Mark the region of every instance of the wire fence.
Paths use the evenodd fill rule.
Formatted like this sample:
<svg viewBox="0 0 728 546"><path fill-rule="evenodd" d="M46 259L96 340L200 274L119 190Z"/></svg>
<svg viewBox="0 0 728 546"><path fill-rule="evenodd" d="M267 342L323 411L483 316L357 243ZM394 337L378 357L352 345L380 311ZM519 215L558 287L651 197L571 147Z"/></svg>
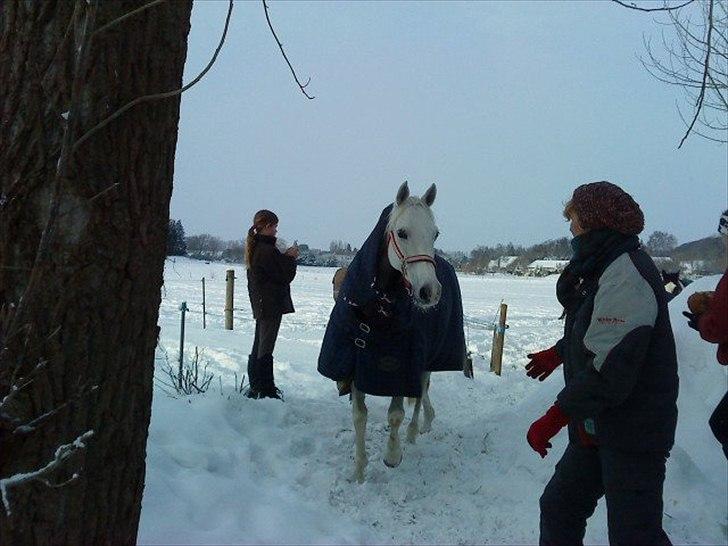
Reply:
<svg viewBox="0 0 728 546"><path fill-rule="evenodd" d="M498 315L497 310L492 320L485 320L464 314L464 322L466 328L481 329L487 331L492 331L497 327ZM283 324L302 326L326 327L329 320L321 321L302 321L286 318ZM232 311L240 313L246 313L244 316L236 315L234 319L254 323L255 321L249 309L235 307ZM206 311L205 315L225 319L224 313L219 313L211 311ZM190 308L187 311L188 314L202 315L203 311Z"/></svg>

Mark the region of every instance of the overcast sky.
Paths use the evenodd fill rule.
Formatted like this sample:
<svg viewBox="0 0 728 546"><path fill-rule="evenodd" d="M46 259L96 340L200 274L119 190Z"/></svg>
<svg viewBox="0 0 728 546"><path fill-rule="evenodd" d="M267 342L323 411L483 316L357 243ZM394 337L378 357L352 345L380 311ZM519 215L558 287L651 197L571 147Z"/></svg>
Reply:
<svg viewBox="0 0 728 546"><path fill-rule="evenodd" d="M511 241L526 245L569 234L560 210L577 184L604 179L617 183L634 196L646 214L646 235L655 230L669 230L682 242L715 234L718 217L728 200L728 148L693 136L677 151L684 127L676 111L679 90L652 79L636 58L644 51L643 34L660 37L653 16L625 9L610 2L271 2L272 22L301 78L312 78L308 91L317 98L308 101L299 91L269 31L260 2L236 2L228 38L216 64L203 81L183 95L171 217L181 219L188 235L206 232L228 239L241 239L257 209L270 208L280 216L279 236L326 249L333 238L360 245L405 178L414 194L421 194L434 181L439 187L434 207L441 233L439 248L469 250L477 245ZM185 78L188 82L208 61L222 30L227 2L195 1Z"/></svg>

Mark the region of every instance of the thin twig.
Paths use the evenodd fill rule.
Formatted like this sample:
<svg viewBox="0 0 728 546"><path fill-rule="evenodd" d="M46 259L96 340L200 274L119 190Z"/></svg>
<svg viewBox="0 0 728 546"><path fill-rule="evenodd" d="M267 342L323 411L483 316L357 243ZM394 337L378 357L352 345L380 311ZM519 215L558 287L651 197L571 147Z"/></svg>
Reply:
<svg viewBox="0 0 728 546"><path fill-rule="evenodd" d="M13 476L0 479L0 490L3 506L7 516L13 515L8 494L9 489L30 481L38 481L42 483L47 483L45 477L52 472L59 468L66 459L80 450L85 449L87 440L93 436L94 430L89 430L75 439L72 443L60 445L55 451L54 458L43 467L33 471L25 473L19 473Z"/></svg>
<svg viewBox="0 0 728 546"><path fill-rule="evenodd" d="M315 96L310 96L305 89L311 81L310 76L304 85L300 81L283 48L283 46L274 30L269 16L267 2L266 0L262 0L266 19L269 27L274 38L295 80L301 91L307 98L311 100L315 98Z"/></svg>
<svg viewBox="0 0 728 546"><path fill-rule="evenodd" d="M679 5L673 6L669 6L665 5L659 8L644 8L640 7L633 3L627 3L621 0L611 0L614 2L626 8L638 11L647 12L666 12L671 11L678 10L694 2L696 0L689 0Z"/></svg>
<svg viewBox="0 0 728 546"><path fill-rule="evenodd" d="M711 37L713 25L712 22L712 17L714 0L709 0L707 33L706 44L707 44L704 65L704 69L702 86L696 105L695 114L689 126L678 147L680 149L692 130L700 114L705 95L705 91L709 68L709 64L711 51Z"/></svg>
<svg viewBox="0 0 728 546"><path fill-rule="evenodd" d="M82 399L82 398L98 389L98 384L85 391L81 390L77 395L56 407L52 410L40 416L25 424L18 426L13 432L13 434L26 434L34 431L41 425L56 415L60 413L60 411L74 404Z"/></svg>
<svg viewBox="0 0 728 546"><path fill-rule="evenodd" d="M131 17L145 10L168 0L154 0L146 4L113 20L99 28L92 33L92 40L98 34L120 23L126 19Z"/></svg>
<svg viewBox="0 0 728 546"><path fill-rule="evenodd" d="M73 144L72 153L75 153L81 145L94 134L119 117L128 110L140 103L169 98L179 95L198 83L213 66L225 41L229 26L233 7L233 0L229 0L229 6L222 35L219 43L211 59L208 64L196 78L186 85L178 89L166 92L146 95L134 99L123 106L93 127L83 135Z"/></svg>

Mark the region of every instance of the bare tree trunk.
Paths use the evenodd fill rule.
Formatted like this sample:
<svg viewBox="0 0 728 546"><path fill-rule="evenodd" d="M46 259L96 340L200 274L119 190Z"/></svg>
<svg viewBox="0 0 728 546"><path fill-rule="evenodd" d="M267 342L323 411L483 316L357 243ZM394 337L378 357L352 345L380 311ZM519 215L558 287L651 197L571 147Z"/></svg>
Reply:
<svg viewBox="0 0 728 546"><path fill-rule="evenodd" d="M57 176L61 150L67 130L71 143L122 105L139 96L180 88L190 25L191 0L170 0L153 6L89 38L88 34L149 1L1 0L0 7L0 317L0 365L0 400L4 399L19 376L35 379L16 394L0 415L0 480L38 469L53 459L57 448L92 430L88 446L40 480L25 482L6 490L6 506L0 505L0 544L127 544L136 542L145 474L146 443L151 410L153 366L179 114L179 97L137 105L83 143ZM48 226L55 186L59 188L57 219ZM47 237L47 253L37 252L44 229ZM50 413L33 427L16 427ZM33 270L38 282L28 286Z"/></svg>

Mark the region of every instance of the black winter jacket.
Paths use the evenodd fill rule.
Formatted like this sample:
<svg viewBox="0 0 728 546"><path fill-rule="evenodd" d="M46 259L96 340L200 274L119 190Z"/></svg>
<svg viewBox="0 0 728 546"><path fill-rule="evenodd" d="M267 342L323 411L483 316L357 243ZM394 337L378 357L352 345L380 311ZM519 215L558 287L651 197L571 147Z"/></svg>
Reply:
<svg viewBox="0 0 728 546"><path fill-rule="evenodd" d="M675 345L669 318L666 295L660 276L651 258L641 248L621 254L611 261L598 277L584 280L578 291L578 302L567 311L564 336L555 347L564 360L565 388L558 394L558 405L571 419L569 430L570 442L579 443L577 427L582 422L587 432L594 435L599 445L625 451L669 451L673 444L677 418L678 377Z"/></svg>
<svg viewBox="0 0 728 546"><path fill-rule="evenodd" d="M275 246L276 238L267 236L256 235L256 245L247 272L248 292L253 312L254 319L269 318L295 312L290 293L290 284L296 276L296 262L294 258L281 253Z"/></svg>

